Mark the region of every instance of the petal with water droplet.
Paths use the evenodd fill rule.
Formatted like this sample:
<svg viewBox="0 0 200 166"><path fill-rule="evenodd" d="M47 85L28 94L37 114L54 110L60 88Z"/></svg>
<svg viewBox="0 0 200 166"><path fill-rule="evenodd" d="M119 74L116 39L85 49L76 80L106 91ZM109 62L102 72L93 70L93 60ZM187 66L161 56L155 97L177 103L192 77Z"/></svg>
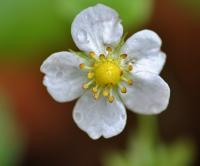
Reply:
<svg viewBox="0 0 200 166"><path fill-rule="evenodd" d="M72 36L75 43L79 49L84 51L86 52L93 51L97 53L97 54L104 53L105 49L105 46L115 46L119 41L123 33L123 28L117 12L114 10L104 5L100 4L97 5L92 7L87 8L77 15L72 24Z"/></svg>
<svg viewBox="0 0 200 166"><path fill-rule="evenodd" d="M124 94L120 93L121 96L126 106L131 110L138 113L143 114L157 114L163 111L167 108L169 101L170 93L170 89L168 85L161 77L156 74L155 74L148 72L138 72L132 75L133 82L133 85L127 87L127 93Z"/></svg>
<svg viewBox="0 0 200 166"><path fill-rule="evenodd" d="M117 96L115 96L115 100L111 103L106 102L106 99L103 97L97 100L95 100L90 92L86 92L77 102L74 109L73 114L73 118L76 123L83 131L87 132L89 136L93 139L97 139L101 137L102 136L106 138L109 138L114 136L122 132L125 126L127 117L125 108L123 104Z"/></svg>
<svg viewBox="0 0 200 166"><path fill-rule="evenodd" d="M82 85L86 80L83 71L79 69L79 64L83 62L83 60L79 57L68 52L59 52L53 54L45 60L41 66L41 70L45 75L44 80L43 82L51 96L57 101L59 102L63 102L70 101L80 96L83 92Z"/></svg>

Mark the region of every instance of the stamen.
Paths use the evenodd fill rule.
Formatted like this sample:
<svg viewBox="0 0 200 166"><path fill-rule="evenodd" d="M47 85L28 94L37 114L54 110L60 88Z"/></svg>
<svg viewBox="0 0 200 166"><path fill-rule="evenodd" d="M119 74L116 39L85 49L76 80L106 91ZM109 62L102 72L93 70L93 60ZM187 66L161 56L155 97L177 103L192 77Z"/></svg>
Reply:
<svg viewBox="0 0 200 166"><path fill-rule="evenodd" d="M112 48L110 47L108 47L107 46L106 51L110 53L111 51L112 53Z"/></svg>
<svg viewBox="0 0 200 166"><path fill-rule="evenodd" d="M129 72L133 70L133 68L132 64L124 64L126 65L121 65L121 69L123 73L124 72L128 74Z"/></svg>
<svg viewBox="0 0 200 166"><path fill-rule="evenodd" d="M134 84L133 83L133 80L132 79L128 79L122 76L121 79L126 82L130 85Z"/></svg>
<svg viewBox="0 0 200 166"><path fill-rule="evenodd" d="M80 64L79 65L80 70L81 69L85 69L90 70L94 68L87 66L83 63L82 63Z"/></svg>
<svg viewBox="0 0 200 166"><path fill-rule="evenodd" d="M97 100L99 99L99 94L95 93L94 95L93 93L93 97Z"/></svg>
<svg viewBox="0 0 200 166"><path fill-rule="evenodd" d="M132 65L128 65L128 70L131 71L133 70L133 66Z"/></svg>
<svg viewBox="0 0 200 166"><path fill-rule="evenodd" d="M90 73L89 71L87 75L88 79L92 79L94 77L94 73L90 71Z"/></svg>
<svg viewBox="0 0 200 166"><path fill-rule="evenodd" d="M114 96L109 96L108 99L108 100L111 104L114 100Z"/></svg>
<svg viewBox="0 0 200 166"><path fill-rule="evenodd" d="M111 104L114 100L114 96L112 94L112 90L113 90L111 86L108 98L108 100Z"/></svg>
<svg viewBox="0 0 200 166"><path fill-rule="evenodd" d="M126 93L127 91L126 87L119 83L118 85L121 91L121 93Z"/></svg>
<svg viewBox="0 0 200 166"><path fill-rule="evenodd" d="M100 54L99 57L100 60L105 60L106 58L104 54Z"/></svg>
<svg viewBox="0 0 200 166"><path fill-rule="evenodd" d="M90 85L95 81L93 80L89 81L88 83L84 83L82 87L84 88L82 89L88 89Z"/></svg>
<svg viewBox="0 0 200 166"><path fill-rule="evenodd" d="M101 89L100 87L96 93L93 93L93 97L97 100L99 99L101 91Z"/></svg>
<svg viewBox="0 0 200 166"><path fill-rule="evenodd" d="M109 95L109 91L107 87L106 87L103 92L103 96L106 97L110 96Z"/></svg>
<svg viewBox="0 0 200 166"><path fill-rule="evenodd" d="M125 59L127 58L127 54L122 54L121 53L120 58Z"/></svg>
<svg viewBox="0 0 200 166"><path fill-rule="evenodd" d="M129 79L131 80L128 80L128 84L131 85L133 84L133 80Z"/></svg>
<svg viewBox="0 0 200 166"><path fill-rule="evenodd" d="M84 65L83 63L79 65L80 69L83 69L85 67L85 63Z"/></svg>
<svg viewBox="0 0 200 166"><path fill-rule="evenodd" d="M79 64L80 69L86 69L87 71L87 77L89 81L83 84L82 87L85 89L90 89L93 95L94 99L98 99L102 96L106 97L107 102L112 103L115 99L114 90L114 86L118 86L118 88L121 92L122 93L127 93L127 91L126 84L131 85L133 84L133 81L130 76L130 71L134 70L133 69L133 65L132 63L133 59L129 59L128 55L124 53L120 54L117 54L116 50L113 50L113 48L108 46L105 53L99 54L98 55L93 51L88 52L88 56L87 61L90 57L90 64L84 63Z"/></svg>
<svg viewBox="0 0 200 166"><path fill-rule="evenodd" d="M126 87L122 87L121 89L121 93L126 93L127 92Z"/></svg>
<svg viewBox="0 0 200 166"><path fill-rule="evenodd" d="M128 79L126 77L122 76L121 79L126 82L128 82Z"/></svg>
<svg viewBox="0 0 200 166"><path fill-rule="evenodd" d="M83 89L88 89L89 87L87 83L83 84Z"/></svg>
<svg viewBox="0 0 200 166"><path fill-rule="evenodd" d="M99 92L98 91L98 85L96 85L96 86L92 88L92 92L95 93Z"/></svg>
<svg viewBox="0 0 200 166"><path fill-rule="evenodd" d="M95 53L94 51L90 51L89 54L90 57L93 58L94 58L96 54Z"/></svg>

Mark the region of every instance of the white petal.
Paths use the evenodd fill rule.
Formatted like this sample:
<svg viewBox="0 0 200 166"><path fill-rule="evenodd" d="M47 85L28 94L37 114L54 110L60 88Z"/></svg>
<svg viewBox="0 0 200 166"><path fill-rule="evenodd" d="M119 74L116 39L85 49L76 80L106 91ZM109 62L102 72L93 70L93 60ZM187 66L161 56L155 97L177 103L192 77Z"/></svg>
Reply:
<svg viewBox="0 0 200 166"><path fill-rule="evenodd" d="M76 123L83 131L87 132L89 136L93 139L97 139L101 137L102 136L106 138L112 137L118 134L124 129L126 122L126 117L127 119L125 108L124 106L118 98L115 99L113 103L109 103L104 99L106 98L102 97L98 100L94 100L92 96L91 92L87 92L85 95L80 98L76 104L76 105L73 112L73 118Z"/></svg>
<svg viewBox="0 0 200 166"><path fill-rule="evenodd" d="M135 62L136 63L132 65L134 66L133 72L141 72L139 71L147 72L151 72L157 74L159 74L161 71L165 63L166 59L166 54L162 52L157 53L157 52L153 54L146 57L147 58L142 58Z"/></svg>
<svg viewBox="0 0 200 166"><path fill-rule="evenodd" d="M103 53L105 50L105 45L114 46L118 43L123 33L123 28L117 12L114 10L106 6L101 4L97 4L96 6L90 7L84 10L77 15L72 24L72 28L71 30L73 39L79 49L87 52L91 51L95 51L98 54Z"/></svg>
<svg viewBox="0 0 200 166"><path fill-rule="evenodd" d="M134 59L137 67L139 68L138 71L147 71L155 73L160 73L165 62L165 58L166 58L165 54L160 51L160 49L162 42L159 36L154 32L150 30L143 30L141 31L140 31L131 36L125 43L121 50L122 53L126 53L130 59Z"/></svg>
<svg viewBox="0 0 200 166"><path fill-rule="evenodd" d="M59 52L53 54L45 60L41 66L41 70L45 75L43 82L43 83L47 88L47 89L50 94L55 100L59 102L63 102L70 101L80 96L83 92L82 88L81 87L84 81L84 76L83 72L79 69L79 64L83 62L81 58L68 52Z"/></svg>
<svg viewBox="0 0 200 166"><path fill-rule="evenodd" d="M170 90L168 85L161 77L156 74L151 73L147 72L138 72L133 75L133 85L128 87L127 89L127 93L125 94L121 94L121 96L127 107L131 110L138 113L145 114L157 114L165 110L168 105L170 94Z"/></svg>

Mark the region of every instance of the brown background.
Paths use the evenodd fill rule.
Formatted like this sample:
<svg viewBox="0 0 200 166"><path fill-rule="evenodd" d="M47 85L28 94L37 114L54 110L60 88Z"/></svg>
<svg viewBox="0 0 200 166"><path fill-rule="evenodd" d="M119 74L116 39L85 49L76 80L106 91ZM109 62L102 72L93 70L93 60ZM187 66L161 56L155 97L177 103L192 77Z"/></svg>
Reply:
<svg viewBox="0 0 200 166"><path fill-rule="evenodd" d="M18 65L13 63L0 66L0 84L11 97L11 99L16 108L17 117L23 129L27 139L27 148L23 158L22 165L27 166L45 166L43 165L53 166L76 165L97 166L101 165L101 157L104 152L112 148L119 149L124 149L127 135L130 131L134 130L136 122L136 115L132 113L128 112L128 122L123 134L108 140L102 139L95 141L92 140L76 126L72 119L72 109L75 102L63 104L56 103L47 93L45 89L42 85L42 74L38 71L42 60L39 60L31 65ZM163 41L163 50L168 54L167 62L162 75L169 84L171 88L171 97L170 104L167 110L159 116L159 122L160 132L163 140L170 142L178 137L185 136L193 139L200 148L200 128L199 124L200 118L200 68L200 18L193 16L188 8L181 7L170 1L157 0L152 19L144 28L149 28L156 31L161 37ZM199 155L195 164L200 166Z"/></svg>

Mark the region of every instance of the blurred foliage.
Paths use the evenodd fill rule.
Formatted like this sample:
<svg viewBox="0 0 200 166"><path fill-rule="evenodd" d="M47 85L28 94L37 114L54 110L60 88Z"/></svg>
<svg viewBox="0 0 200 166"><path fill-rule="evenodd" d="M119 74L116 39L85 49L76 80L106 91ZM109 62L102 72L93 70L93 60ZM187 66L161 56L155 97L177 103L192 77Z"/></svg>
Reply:
<svg viewBox="0 0 200 166"><path fill-rule="evenodd" d="M7 57L16 57L17 59L21 57L26 59L32 56L40 56L35 52L52 52L52 50L58 50L62 48L68 49L70 43L72 43L71 36L71 24L74 18L80 11L89 6L94 5L98 3L103 3L112 7L118 11L121 17L126 28L132 31L137 28L144 24L148 19L150 17L153 5L153 0L115 0L117 1L109 0L55 0L16 0L0 0L0 24L1 22L0 31L0 56Z"/></svg>
<svg viewBox="0 0 200 166"><path fill-rule="evenodd" d="M35 50L41 49L45 49L49 48L55 44L57 46L61 40L60 39L64 34L63 32L65 27L61 28L64 25L56 14L55 3L57 1L49 0L16 0L0 0L0 20L1 24L0 29L0 51L1 49L0 56L15 56L19 59L21 55L22 56L30 59L30 55L33 55Z"/></svg>
<svg viewBox="0 0 200 166"><path fill-rule="evenodd" d="M169 145L164 143L160 142L158 138L156 118L149 116L139 116L139 125L136 131L133 136L131 136L128 142L128 146L126 151L117 152L113 152L105 156L104 163L105 166L191 166L191 165L195 158L195 151L194 144L187 140L183 139L177 141Z"/></svg>
<svg viewBox="0 0 200 166"><path fill-rule="evenodd" d="M10 108L8 106L7 102L5 102L5 100L1 95L0 98L0 166L11 166L16 165L22 153L22 148L23 148L22 144L21 135L19 129L17 128L18 126L12 113Z"/></svg>
<svg viewBox="0 0 200 166"><path fill-rule="evenodd" d="M192 14L199 17L200 15L200 0L177 0L177 2L186 8L190 10L191 14Z"/></svg>

